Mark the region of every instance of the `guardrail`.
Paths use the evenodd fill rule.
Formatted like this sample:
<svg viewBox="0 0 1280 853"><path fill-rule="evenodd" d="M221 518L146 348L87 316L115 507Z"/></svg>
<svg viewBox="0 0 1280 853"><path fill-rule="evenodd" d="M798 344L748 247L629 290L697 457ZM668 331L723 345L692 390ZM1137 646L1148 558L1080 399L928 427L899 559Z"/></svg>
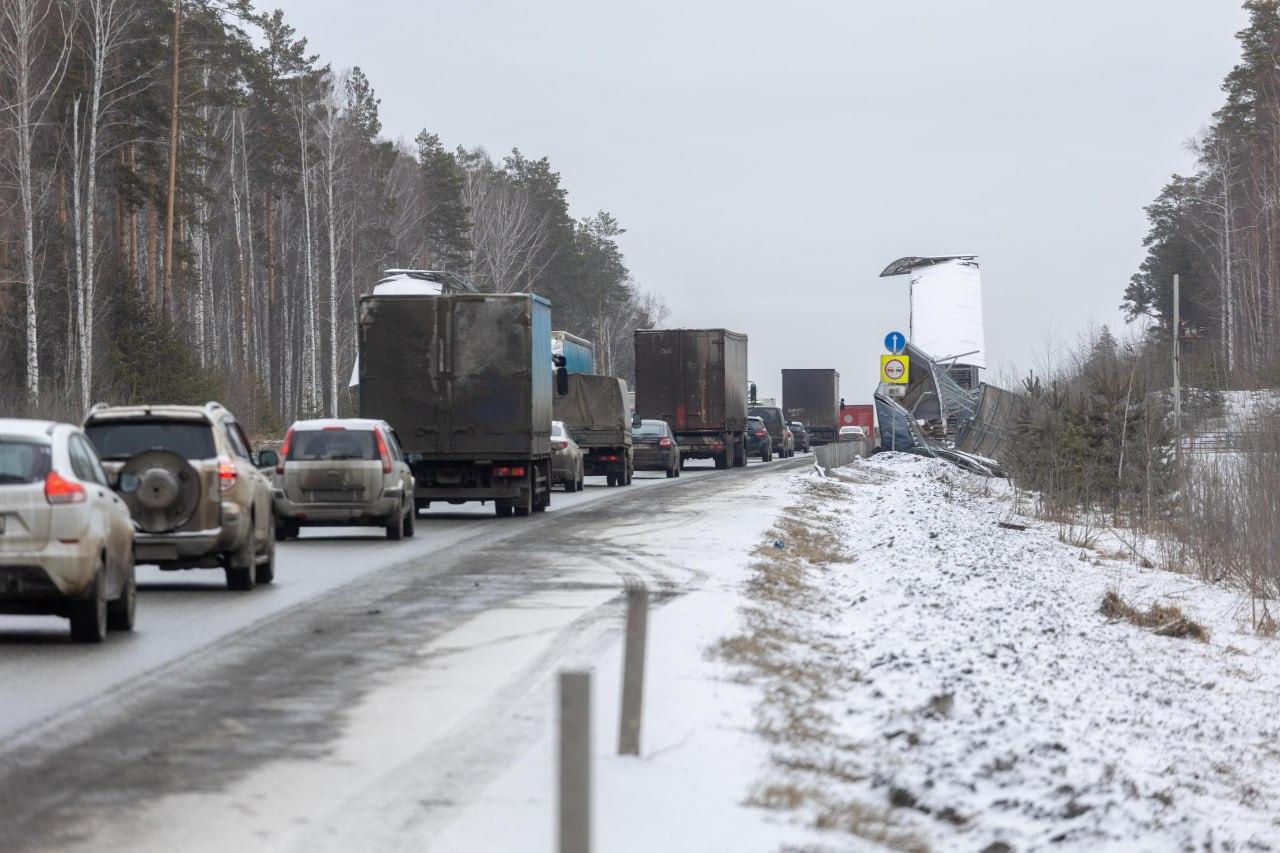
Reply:
<svg viewBox="0 0 1280 853"><path fill-rule="evenodd" d="M825 475L829 475L831 469L850 464L857 459L868 456L870 450L869 443L865 438L853 441L842 441L824 445L814 448L814 454L816 463Z"/></svg>

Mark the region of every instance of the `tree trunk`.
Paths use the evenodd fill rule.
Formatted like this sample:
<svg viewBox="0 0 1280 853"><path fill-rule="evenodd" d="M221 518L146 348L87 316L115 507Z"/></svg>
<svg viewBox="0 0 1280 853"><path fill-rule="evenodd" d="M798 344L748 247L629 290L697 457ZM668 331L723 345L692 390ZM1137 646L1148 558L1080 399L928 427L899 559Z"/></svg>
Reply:
<svg viewBox="0 0 1280 853"><path fill-rule="evenodd" d="M172 303L173 297L172 291L173 283L172 278L174 219L179 134L180 40L181 0L174 0L172 38L171 101L170 136L168 171L168 184L166 205L164 280L164 294L166 301Z"/></svg>

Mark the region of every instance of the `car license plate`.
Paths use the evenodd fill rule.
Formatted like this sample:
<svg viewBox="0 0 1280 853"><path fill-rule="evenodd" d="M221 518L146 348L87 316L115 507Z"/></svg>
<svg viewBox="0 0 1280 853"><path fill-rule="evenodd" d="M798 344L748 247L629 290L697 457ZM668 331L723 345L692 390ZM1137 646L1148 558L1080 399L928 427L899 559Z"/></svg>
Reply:
<svg viewBox="0 0 1280 853"><path fill-rule="evenodd" d="M135 561L142 563L148 563L152 561L172 561L178 558L177 546L169 544L158 544L137 542L135 546Z"/></svg>

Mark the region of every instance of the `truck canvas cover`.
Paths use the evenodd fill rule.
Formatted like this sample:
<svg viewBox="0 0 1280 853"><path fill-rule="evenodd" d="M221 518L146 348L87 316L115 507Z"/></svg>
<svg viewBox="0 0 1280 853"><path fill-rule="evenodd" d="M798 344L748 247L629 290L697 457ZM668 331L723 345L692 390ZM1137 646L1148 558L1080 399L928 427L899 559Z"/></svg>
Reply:
<svg viewBox="0 0 1280 853"><path fill-rule="evenodd" d="M636 409L645 418L666 420L675 432L735 432L745 430L747 403L747 336L722 329L674 329L670 330L639 330L635 331Z"/></svg>
<svg viewBox="0 0 1280 853"><path fill-rule="evenodd" d="M627 402L627 391L624 381L616 377L588 374L568 374L568 394L555 397L553 404L555 419L565 423L579 445L586 447L603 446L624 446L632 443L630 411Z"/></svg>
<svg viewBox="0 0 1280 853"><path fill-rule="evenodd" d="M550 303L534 294L461 294L433 296L370 295L362 298L359 334L360 416L386 420L397 432L405 452L470 460L548 454L552 393Z"/></svg>

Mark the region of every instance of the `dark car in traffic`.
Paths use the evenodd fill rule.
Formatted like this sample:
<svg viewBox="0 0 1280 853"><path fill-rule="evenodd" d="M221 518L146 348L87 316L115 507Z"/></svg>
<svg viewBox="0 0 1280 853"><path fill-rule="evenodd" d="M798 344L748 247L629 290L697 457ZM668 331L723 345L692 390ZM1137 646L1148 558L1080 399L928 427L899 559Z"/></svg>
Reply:
<svg viewBox="0 0 1280 853"><path fill-rule="evenodd" d="M757 416L748 416L746 430L746 452L748 456L756 455L764 462L772 461L773 448L772 439L763 419Z"/></svg>
<svg viewBox="0 0 1280 853"><path fill-rule="evenodd" d="M808 452L811 450L809 433L804 424L798 421L792 421L789 425L794 441L794 450L797 452Z"/></svg>
<svg viewBox="0 0 1280 853"><path fill-rule="evenodd" d="M786 458L794 454L794 447L792 435L781 408L774 406L750 406L747 414L752 417L758 417L762 419L771 437L772 449L780 458Z"/></svg>
<svg viewBox="0 0 1280 853"><path fill-rule="evenodd" d="M680 476L682 460L678 443L668 423L662 420L643 419L633 422L632 434L634 463L635 470L651 470L664 471L668 478Z"/></svg>

